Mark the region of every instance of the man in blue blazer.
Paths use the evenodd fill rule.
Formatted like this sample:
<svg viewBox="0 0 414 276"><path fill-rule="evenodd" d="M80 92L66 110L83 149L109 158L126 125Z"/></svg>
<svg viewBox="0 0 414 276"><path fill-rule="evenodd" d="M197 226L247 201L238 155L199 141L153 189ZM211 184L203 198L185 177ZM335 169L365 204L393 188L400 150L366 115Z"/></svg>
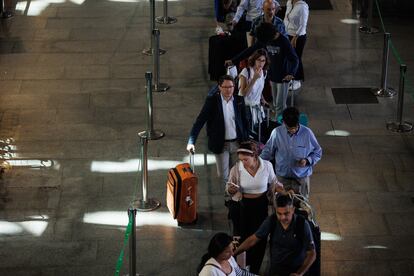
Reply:
<svg viewBox="0 0 414 276"><path fill-rule="evenodd" d="M230 168L236 160L237 156L236 152L240 142L244 141L248 139L248 123L246 118L244 98L237 95L233 95L234 89L234 80L231 76L225 75L219 79L218 85L220 92L206 98L205 102L200 113L197 118L191 130L186 150L194 152L195 148L195 144L198 136L205 123L207 124L208 149L215 154L216 160L218 177L222 178L224 182L227 182Z"/></svg>

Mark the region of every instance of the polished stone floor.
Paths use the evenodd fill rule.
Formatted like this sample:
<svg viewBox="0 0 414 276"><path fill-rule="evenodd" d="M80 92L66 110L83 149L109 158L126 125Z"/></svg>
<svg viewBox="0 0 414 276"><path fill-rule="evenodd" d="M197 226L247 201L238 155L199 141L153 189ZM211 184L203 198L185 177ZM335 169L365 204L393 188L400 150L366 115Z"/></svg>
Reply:
<svg viewBox="0 0 414 276"><path fill-rule="evenodd" d="M104 1L93 0L18 1L14 19L1 20L0 49L0 143L4 170L0 180L0 275L10 276L89 275L114 275L116 263L123 245L128 220L126 211L131 201L142 197L138 172L140 149L137 133L146 129L144 73L152 68L152 59L141 54L142 49L149 46L149 7L147 1L133 0ZM309 125L314 131L324 151L323 159L316 167L311 183L311 202L322 230L322 275L411 275L414 268L414 134L395 134L386 130L385 123L396 118L397 98L379 98L377 104L336 104L330 88L351 87L374 87L379 85L383 39L383 34L368 35L357 32L359 24L345 24L341 19L356 19L347 0L331 0L334 10L311 12L304 63L307 79L297 97L297 106L310 117ZM206 151L206 140L203 133L197 144L196 171L199 176L199 220L195 226L181 228L171 219L165 206L165 183L168 169L186 158L186 137L211 84L207 74L208 38L214 32L213 1L195 1L183 0L169 2L169 13L178 18L178 23L171 25L157 25L161 32L161 46L168 51L161 58L161 80L172 87L167 93L154 93L154 126L167 134L164 139L148 142L149 172L148 197L160 199L163 206L154 212L137 213L137 271L145 276L192 276L210 238L217 231L229 231L223 200L223 192L215 176L214 158ZM414 55L413 20L408 18L384 18L387 31L392 33L393 44L409 67L403 119L413 122ZM398 90L399 70L395 57L390 57L389 85ZM128 256L126 252L121 275L128 272ZM162 15L162 3L157 1L157 15Z"/></svg>

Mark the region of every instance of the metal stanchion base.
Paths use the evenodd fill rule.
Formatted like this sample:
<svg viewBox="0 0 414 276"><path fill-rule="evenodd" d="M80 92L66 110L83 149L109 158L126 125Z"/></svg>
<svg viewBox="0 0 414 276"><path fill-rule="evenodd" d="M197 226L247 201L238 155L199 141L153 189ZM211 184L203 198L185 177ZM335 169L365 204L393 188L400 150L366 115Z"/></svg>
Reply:
<svg viewBox="0 0 414 276"><path fill-rule="evenodd" d="M402 122L401 124L397 122L389 122L391 123L387 123L387 129L393 132L403 133L406 132L412 131L413 127L413 124L409 122Z"/></svg>
<svg viewBox="0 0 414 276"><path fill-rule="evenodd" d="M164 83L160 83L157 85L153 85L152 88L154 92L165 92L171 87L167 85L169 84Z"/></svg>
<svg viewBox="0 0 414 276"><path fill-rule="evenodd" d="M145 48L142 52L142 54L150 56L154 55L153 54L153 49L151 48ZM162 55L166 53L166 50L160 48L159 51L159 55Z"/></svg>
<svg viewBox="0 0 414 276"><path fill-rule="evenodd" d="M372 91L375 96L382 97L392 97L396 95L397 93L397 91L390 87L386 87L388 88L376 88L372 89Z"/></svg>
<svg viewBox="0 0 414 276"><path fill-rule="evenodd" d="M157 130L153 130L151 131L143 131L138 133L138 136L142 138L144 138L150 140L157 140L163 138L165 135L165 133L161 131Z"/></svg>
<svg viewBox="0 0 414 276"><path fill-rule="evenodd" d="M379 29L374 27L365 26L361 26L360 25L359 30L361 33L370 34L374 34L379 32Z"/></svg>
<svg viewBox="0 0 414 276"><path fill-rule="evenodd" d="M136 207L138 211L144 211L142 212L148 211L152 211L160 207L161 205L160 201L153 199L149 198L151 199L147 199L147 201L143 201L143 199L140 199L136 201L133 203Z"/></svg>
<svg viewBox="0 0 414 276"><path fill-rule="evenodd" d="M168 17L159 16L161 17L156 17L156 22L160 24L173 24L177 22L177 19L175 17L171 17L167 16Z"/></svg>

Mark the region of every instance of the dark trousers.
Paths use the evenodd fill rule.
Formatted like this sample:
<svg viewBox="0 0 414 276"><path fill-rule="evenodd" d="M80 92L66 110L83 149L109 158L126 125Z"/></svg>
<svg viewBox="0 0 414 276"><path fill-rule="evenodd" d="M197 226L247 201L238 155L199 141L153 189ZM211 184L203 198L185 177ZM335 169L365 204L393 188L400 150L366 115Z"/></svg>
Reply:
<svg viewBox="0 0 414 276"><path fill-rule="evenodd" d="M255 233L264 220L268 217L268 200L265 192L261 197L252 199L247 198L243 198L241 203L240 222L240 226L241 238L243 242L246 238ZM262 263L265 252L266 246L266 239L262 240L253 247L246 252L246 264L250 266L250 272L258 274Z"/></svg>
<svg viewBox="0 0 414 276"><path fill-rule="evenodd" d="M298 269L299 268L295 268L284 266L273 266L270 271L269 276L288 276L292 273L295 273Z"/></svg>
<svg viewBox="0 0 414 276"><path fill-rule="evenodd" d="M299 66L297 71L295 75L295 80L304 80L304 71L302 61L302 56L305 44L306 44L307 37L306 34L298 37L296 43L296 48L294 48L299 59ZM289 40L291 40L293 36L289 36Z"/></svg>

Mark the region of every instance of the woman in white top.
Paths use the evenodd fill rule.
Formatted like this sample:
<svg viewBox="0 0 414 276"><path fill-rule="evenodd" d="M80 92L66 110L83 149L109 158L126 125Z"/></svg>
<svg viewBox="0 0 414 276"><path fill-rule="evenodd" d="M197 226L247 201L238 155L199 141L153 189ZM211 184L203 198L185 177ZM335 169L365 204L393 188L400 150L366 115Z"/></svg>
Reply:
<svg viewBox="0 0 414 276"><path fill-rule="evenodd" d="M261 103L267 104L262 94L265 83L266 77L266 73L269 66L270 61L266 50L262 49L257 49L249 58L247 64L248 66L242 70L239 76L239 95L244 97L245 104L247 109L246 113L249 124L250 130L253 130L257 124L262 122L264 115L263 109Z"/></svg>
<svg viewBox="0 0 414 276"><path fill-rule="evenodd" d="M296 74L295 75L295 80L293 83L293 90L300 88L300 81L304 79L304 72L301 58L306 41L307 37L306 35L306 31L309 14L309 9L308 5L305 1L301 0L288 0L287 5L286 13L284 19L284 23L290 40L293 48L294 48L299 59L299 66Z"/></svg>
<svg viewBox="0 0 414 276"><path fill-rule="evenodd" d="M208 248L208 252L203 256L200 264L198 268L199 276L234 276L238 275L255 276L255 274L245 271L239 267L237 263L233 257L233 248L234 246L232 237L231 237L225 233L219 232L213 236L213 237L210 241ZM243 275L241 272L243 271Z"/></svg>
<svg viewBox="0 0 414 276"><path fill-rule="evenodd" d="M230 172L229 181L226 186L227 193L232 196L233 202L239 194L240 198L239 210L230 210L230 217L233 223L234 229L234 235L241 235L241 242L257 231L259 227L268 215L268 201L267 192L284 192L283 185L278 182L271 163L259 157L256 143L252 142L242 142L237 152L239 160L232 168ZM263 240L247 251L246 258L246 264L250 266L250 271L254 273L258 273L264 256L266 245L266 240Z"/></svg>

